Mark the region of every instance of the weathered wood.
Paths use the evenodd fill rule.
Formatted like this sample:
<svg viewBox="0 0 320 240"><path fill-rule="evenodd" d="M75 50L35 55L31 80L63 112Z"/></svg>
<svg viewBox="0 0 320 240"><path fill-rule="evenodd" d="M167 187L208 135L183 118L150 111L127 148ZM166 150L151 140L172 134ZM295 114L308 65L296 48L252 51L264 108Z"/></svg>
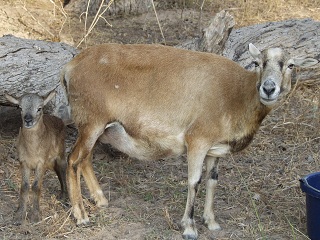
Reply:
<svg viewBox="0 0 320 240"><path fill-rule="evenodd" d="M59 103L64 102L63 93L59 83L59 73L63 65L72 59L76 55L78 51L74 48L63 43L49 42L17 38L11 35L8 35L0 38L0 104L5 105L9 104L4 95L5 92L18 97L27 92L43 95L47 94L51 89L56 89L57 93L55 100L50 103L52 108L55 108Z"/></svg>
<svg viewBox="0 0 320 240"><path fill-rule="evenodd" d="M215 15L210 22L208 27L203 29L202 36L189 41L183 43L175 47L191 50L221 54L222 54L223 49L231 31L235 24L234 18L228 12L223 10Z"/></svg>
<svg viewBox="0 0 320 240"><path fill-rule="evenodd" d="M297 19L293 20L290 20L278 22L272 22L254 25L233 30L230 35L223 52L223 56L224 56L237 62L244 67L248 69L252 69L252 60L247 50L250 42L260 49L264 49L270 47L280 47L288 51L290 55L299 56L306 55L314 58L318 60L320 59L320 23L311 19ZM320 79L320 64L313 66L315 67L304 69L299 69L299 73L297 76L293 76L293 80L300 79L298 80Z"/></svg>

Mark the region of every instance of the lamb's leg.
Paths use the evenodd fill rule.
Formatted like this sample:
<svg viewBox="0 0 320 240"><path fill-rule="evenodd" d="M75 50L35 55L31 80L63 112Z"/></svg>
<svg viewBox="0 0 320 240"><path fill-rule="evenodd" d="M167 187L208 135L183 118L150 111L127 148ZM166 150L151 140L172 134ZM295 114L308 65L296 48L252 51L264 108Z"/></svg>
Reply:
<svg viewBox="0 0 320 240"><path fill-rule="evenodd" d="M35 176L34 181L32 185L32 190L33 200L32 198L33 204L33 209L31 213L30 214L30 220L33 222L37 222L41 220L40 204L40 200L43 177L45 172L44 166L42 164L38 164L38 165L35 171Z"/></svg>
<svg viewBox="0 0 320 240"><path fill-rule="evenodd" d="M54 169L58 177L60 183L61 189L60 197L59 198L64 202L66 201L68 194L67 190L66 175L67 163L64 157L65 156L60 156L60 157L56 159L54 167Z"/></svg>
<svg viewBox="0 0 320 240"><path fill-rule="evenodd" d="M24 224L26 219L26 215L28 198L29 188L30 170L26 165L25 163L21 163L20 165L21 175L22 175L20 192L19 199L18 208L15 213L14 218L14 224L20 225L18 224Z"/></svg>

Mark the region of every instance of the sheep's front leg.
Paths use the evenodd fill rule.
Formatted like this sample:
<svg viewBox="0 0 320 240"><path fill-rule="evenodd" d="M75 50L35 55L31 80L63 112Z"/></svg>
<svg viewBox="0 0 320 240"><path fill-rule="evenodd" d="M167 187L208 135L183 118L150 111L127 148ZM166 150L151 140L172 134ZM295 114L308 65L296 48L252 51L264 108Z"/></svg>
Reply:
<svg viewBox="0 0 320 240"><path fill-rule="evenodd" d="M29 188L30 170L23 161L20 165L21 173L22 177L21 181L21 185L19 199L18 208L15 213L14 220L14 224L21 225L19 224L24 224L26 220L26 215L28 199Z"/></svg>
<svg viewBox="0 0 320 240"><path fill-rule="evenodd" d="M35 171L35 176L34 181L32 185L32 196L33 206L33 210L30 214L30 220L33 222L38 222L41 220L40 203L40 199L42 184L43 178L45 171L44 167L42 164L38 164L38 165Z"/></svg>
<svg viewBox="0 0 320 240"><path fill-rule="evenodd" d="M194 216L194 205L197 192L199 184L201 180L202 169L203 163L206 153L192 152L192 148L189 152L189 149L187 158L188 162L188 194L186 206L184 215L181 222L184 228L183 237L185 239L197 239L198 233L197 235L197 230L195 225Z"/></svg>
<svg viewBox="0 0 320 240"><path fill-rule="evenodd" d="M219 224L215 221L214 212L213 213L214 197L215 189L217 185L218 175L218 163L219 159L215 157L208 156L205 158L206 166L206 195L204 211L203 218L204 223L208 226L209 230L219 230L220 228Z"/></svg>

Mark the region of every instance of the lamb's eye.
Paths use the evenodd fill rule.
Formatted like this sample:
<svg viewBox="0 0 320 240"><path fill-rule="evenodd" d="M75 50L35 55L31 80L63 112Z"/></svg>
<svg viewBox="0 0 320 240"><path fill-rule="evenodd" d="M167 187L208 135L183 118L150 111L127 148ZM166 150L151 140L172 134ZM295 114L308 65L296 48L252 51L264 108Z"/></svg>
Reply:
<svg viewBox="0 0 320 240"><path fill-rule="evenodd" d="M293 69L294 65L295 64L289 64L288 67L289 69Z"/></svg>
<svg viewBox="0 0 320 240"><path fill-rule="evenodd" d="M36 110L39 112L43 109L41 107Z"/></svg>
<svg viewBox="0 0 320 240"><path fill-rule="evenodd" d="M255 67L259 67L259 63L256 61L253 62L253 63Z"/></svg>

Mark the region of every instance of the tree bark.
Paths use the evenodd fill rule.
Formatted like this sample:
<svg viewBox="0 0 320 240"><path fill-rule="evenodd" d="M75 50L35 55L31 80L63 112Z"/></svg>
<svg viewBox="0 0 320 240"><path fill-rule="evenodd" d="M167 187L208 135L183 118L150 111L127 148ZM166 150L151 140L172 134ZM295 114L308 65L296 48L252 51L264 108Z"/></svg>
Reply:
<svg viewBox="0 0 320 240"><path fill-rule="evenodd" d="M245 68L250 69L252 60L249 55L248 50L248 44L251 42L256 45L259 49L264 49L271 46L279 46L290 52L294 56L308 55L319 60L320 56L320 22L316 22L310 19L284 21L261 24L242 28L231 31L234 23L232 18L227 12L221 12L213 19L208 27L203 32L202 36L190 42L184 43L176 47L199 51L203 51L217 53L223 53L223 55L237 62ZM57 114L60 106L66 103L65 97L59 82L60 69L75 56L79 52L74 48L63 43L59 43L22 39L11 36L0 37L0 105L10 105L4 96L5 91L17 97L28 92L34 92L44 95L53 89L56 89L57 93L55 100L50 102L49 106L51 111ZM299 80L314 79L320 79L320 64L307 70L301 69L297 75Z"/></svg>
<svg viewBox="0 0 320 240"><path fill-rule="evenodd" d="M202 36L194 39L190 41L185 42L177 46L176 47L190 50L220 54L222 54L225 45L231 31L235 24L234 18L226 11L223 10L215 15L210 22L208 27L203 29Z"/></svg>
<svg viewBox="0 0 320 240"><path fill-rule="evenodd" d="M15 37L11 35L8 35L0 38L0 105L10 105L4 96L4 92L19 97L25 93L37 93L42 96L47 94L51 90L56 89L57 93L54 101L52 101L49 105L53 109L61 103L65 102L63 91L59 83L59 70L78 53L78 50L64 43L48 42L36 40L23 39Z"/></svg>

